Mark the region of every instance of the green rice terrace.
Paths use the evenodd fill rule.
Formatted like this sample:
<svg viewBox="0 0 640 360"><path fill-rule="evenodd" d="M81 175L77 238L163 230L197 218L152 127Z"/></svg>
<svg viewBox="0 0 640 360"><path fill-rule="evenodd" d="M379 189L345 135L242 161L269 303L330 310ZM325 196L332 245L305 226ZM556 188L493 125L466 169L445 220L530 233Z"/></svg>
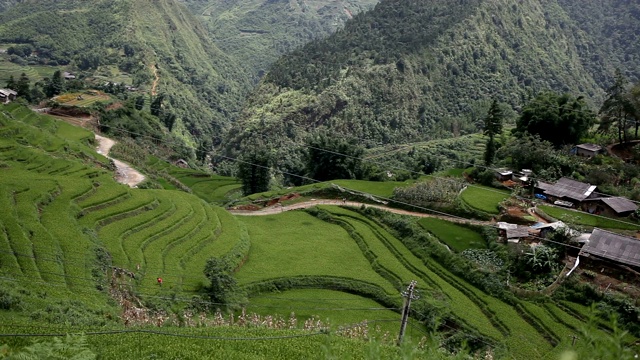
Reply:
<svg viewBox="0 0 640 360"><path fill-rule="evenodd" d="M0 334L46 334L86 333L86 346L105 359L132 358L206 358L223 351L225 358L258 359L286 359L308 357L365 358L376 352L378 358L402 357L406 349L393 346L399 326L403 299L400 294L413 279L420 297L413 305L407 335L414 345L424 337L433 340L432 325L450 339L452 346L465 340L474 350L489 346L497 358L522 359L557 359L587 322L587 310L548 298L534 302L513 298L506 300L491 296L452 272L444 243L456 252L487 248L487 242L477 230L440 219L399 217L400 221L421 225L422 244L390 228L381 218L361 209L328 205L264 216L236 216L215 204L239 187L238 181L169 166L154 158L148 166L165 171L191 189L192 193L171 189L138 189L115 183L110 160L95 152L93 133L15 105L0 106L0 304ZM203 271L211 257L222 259L230 268L244 297L244 307L250 316L238 309L233 315L212 312L223 304L207 301L210 281ZM387 186L343 181L339 185L389 197ZM15 349L28 345L33 337L0 337L0 341ZM415 358L447 358L436 347L412 351ZM502 193L485 196L474 195L489 211L503 198ZM360 339L372 337L381 342L375 349ZM210 309L209 316L198 317L197 312ZM598 336L606 337L605 330L595 330ZM344 329L366 329L357 334Z"/></svg>

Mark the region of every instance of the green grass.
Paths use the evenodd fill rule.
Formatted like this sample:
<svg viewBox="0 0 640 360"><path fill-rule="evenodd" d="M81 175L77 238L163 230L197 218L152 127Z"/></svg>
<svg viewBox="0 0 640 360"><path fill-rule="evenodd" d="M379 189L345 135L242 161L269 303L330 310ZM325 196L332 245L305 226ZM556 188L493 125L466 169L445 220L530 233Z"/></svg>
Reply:
<svg viewBox="0 0 640 360"><path fill-rule="evenodd" d="M345 277L357 279L375 284L386 290L390 294L395 294L396 290L389 282L374 271L355 243L343 229L336 225L328 224L304 212L293 211L273 216L249 217L240 219L246 224L252 244L247 261L237 273L238 281L243 284L274 278L307 275Z"/></svg>
<svg viewBox="0 0 640 360"><path fill-rule="evenodd" d="M498 204L511 195L508 192L492 188L476 185L468 186L461 194L461 199L472 208L478 210L491 214L499 214Z"/></svg>
<svg viewBox="0 0 640 360"><path fill-rule="evenodd" d="M539 205L539 208L548 215L559 220L569 223L573 223L579 225L583 225L591 227L607 228L612 229L637 230L640 229L640 224L634 224L632 220L628 219L616 219L593 215L584 212L567 209L545 205Z"/></svg>
<svg viewBox="0 0 640 360"><path fill-rule="evenodd" d="M433 218L421 218L418 222L424 229L430 232L456 252L461 252L467 249L474 248L486 248L486 242L479 233L463 226L444 220Z"/></svg>
<svg viewBox="0 0 640 360"><path fill-rule="evenodd" d="M402 182L389 181L387 182L379 182L359 180L334 180L330 182L342 187L386 198L391 198L393 191L396 187L405 187L415 183L415 180L410 180Z"/></svg>
<svg viewBox="0 0 640 360"><path fill-rule="evenodd" d="M402 267L404 272L409 270L415 277L411 279L420 281L418 287L439 298L443 297L451 301L446 301L446 305L452 313L468 326L487 336L498 339L503 335L494 327L478 305L457 288L451 285L450 281L436 273L420 259L412 253L396 238L376 223L353 211L332 207L320 207L327 210L343 219L353 219L350 223L357 221L367 226L372 234L365 232L360 233L367 236L367 242L372 243L378 241L383 244L387 251L393 253L396 259L402 265L395 265L389 264L389 269L397 271L397 267ZM384 252L377 244L378 253Z"/></svg>
<svg viewBox="0 0 640 360"><path fill-rule="evenodd" d="M370 330L373 334L376 327L380 327L381 333L388 332L395 335L400 327L400 312L389 309L370 299L339 291L320 289L301 289L297 290L290 290L279 293L259 295L251 298L247 308L247 312L253 312L263 315L278 315L287 319L295 308L295 315L300 321L314 317L330 325L332 329L336 329L340 326L350 325L364 321L368 321Z"/></svg>

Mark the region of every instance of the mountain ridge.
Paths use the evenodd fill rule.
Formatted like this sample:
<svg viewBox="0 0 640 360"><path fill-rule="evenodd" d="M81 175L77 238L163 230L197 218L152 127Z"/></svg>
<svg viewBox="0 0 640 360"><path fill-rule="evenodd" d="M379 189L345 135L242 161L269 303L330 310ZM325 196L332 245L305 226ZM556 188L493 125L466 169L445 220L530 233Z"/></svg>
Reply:
<svg viewBox="0 0 640 360"><path fill-rule="evenodd" d="M358 15L341 30L326 39L313 42L281 58L272 68L249 99L238 122L233 127L227 146L230 152L242 148L247 139L257 136L276 137L290 150L298 148L307 134L318 128L332 129L336 134L348 134L366 145L419 141L480 131L480 127L468 115L475 107L493 97L517 110L529 98L541 91L553 90L585 96L594 108L599 105L616 66L624 65L632 78L638 79L637 70L630 66L634 61L618 61L619 57L630 57L623 49L611 54L602 67L589 66L588 48L593 48L597 41L580 28L586 24L573 19L574 11L565 11L568 1L561 3L555 0L514 2L505 0L462 0L444 5L436 1L413 1L383 0L372 11ZM588 9L607 13L611 16L639 16L635 11L614 10L617 0L610 0L601 6ZM597 48L591 51L603 57L608 51ZM639 31L637 22L628 26Z"/></svg>

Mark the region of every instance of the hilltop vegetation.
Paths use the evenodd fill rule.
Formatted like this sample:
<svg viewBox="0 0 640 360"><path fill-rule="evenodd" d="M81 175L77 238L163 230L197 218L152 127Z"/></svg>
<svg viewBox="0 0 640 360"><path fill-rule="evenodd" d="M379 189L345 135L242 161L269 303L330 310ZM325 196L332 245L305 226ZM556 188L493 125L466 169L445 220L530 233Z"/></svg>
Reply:
<svg viewBox="0 0 640 360"><path fill-rule="evenodd" d="M164 100L156 103L167 113L171 113L176 117L174 126L169 127L187 143L193 146L213 135L218 135L228 126L238 109L241 99L248 90L248 80L237 65L212 43L207 32L184 6L173 0L151 1L99 1L82 2L66 0L62 1L34 1L18 4L0 15L0 41L12 44L21 49L20 53L11 57L14 62L27 65L45 64L78 71L81 78L88 80L95 76L97 84L102 85L101 81L113 81L113 71L126 74L134 87L142 87L154 95L163 95ZM24 53L23 48L28 50L29 55Z"/></svg>
<svg viewBox="0 0 640 360"><path fill-rule="evenodd" d="M447 137L476 132L483 128L475 114L491 96L517 110L531 97L542 91L553 90L583 96L593 109L604 100L604 89L610 85L616 65L620 67L633 82L639 78L637 58L633 56L632 33L638 33L637 5L617 6L615 0L588 7L571 6L566 2L549 1L542 4L535 1L512 2L472 0L443 4L436 1L403 1L387 0L379 3L372 11L360 14L329 38L315 41L283 57L275 64L249 99L227 142L232 149L242 148L249 138L265 136L281 144L276 150L291 156L308 134L320 128L359 139L362 144L372 146L382 143L400 143ZM615 33L613 40L603 41L582 29L587 26L585 18L596 20L605 33ZM577 8L584 15L577 17Z"/></svg>
<svg viewBox="0 0 640 360"><path fill-rule="evenodd" d="M342 27L344 23L356 14L373 7L379 0L352 0L330 1L324 0L302 1L268 1L262 0L228 1L196 0L183 0L187 5L198 15L210 32L215 42L222 50L240 63L255 83L267 72L270 66L279 57L312 40L326 37Z"/></svg>

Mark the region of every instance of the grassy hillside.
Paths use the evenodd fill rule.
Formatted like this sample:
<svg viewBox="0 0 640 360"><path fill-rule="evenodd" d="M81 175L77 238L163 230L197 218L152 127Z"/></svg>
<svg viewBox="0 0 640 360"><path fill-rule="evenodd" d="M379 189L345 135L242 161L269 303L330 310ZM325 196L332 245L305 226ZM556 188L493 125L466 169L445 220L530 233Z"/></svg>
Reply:
<svg viewBox="0 0 640 360"><path fill-rule="evenodd" d="M35 113L23 107L12 105L0 107L0 165L3 175L0 181L0 201L4 210L0 215L2 291L19 304L16 315L45 321L99 325L113 321L119 316L108 294L116 288L132 290L141 298L147 300L159 296L180 295L189 296L199 293L207 281L203 274L205 262L211 257L246 251L249 243L243 229L226 211L211 206L196 196L179 191L133 189L114 182L110 162L93 150L93 133ZM57 313L74 298L76 313ZM21 291L34 283L38 283L38 290ZM165 280L161 288L156 283L157 276ZM120 274L117 269L133 274L133 278ZM16 284L10 291L7 284Z"/></svg>
<svg viewBox="0 0 640 360"><path fill-rule="evenodd" d="M186 4L203 20L217 45L241 64L256 83L277 58L314 39L324 38L338 29L356 14L374 6L379 0L352 0L330 1L324 0L302 1L271 1L259 0L237 1L186 0Z"/></svg>
<svg viewBox="0 0 640 360"><path fill-rule="evenodd" d="M374 219L353 210L331 206L270 216L237 218L222 208L214 207L202 199L182 191L151 189L133 189L114 182L111 163L93 150L93 134L15 104L0 107L0 248L0 332L15 334L3 341L18 349L26 345L27 334L87 332L87 346L107 359L136 356L168 358L179 356L195 359L221 353L227 358L287 358L317 355L319 344L336 356L360 359L368 348L351 341L334 340L321 330L324 325L289 324L285 319L264 316L289 310L305 315L327 316L333 335L341 326L369 320L397 322L402 301L400 293L410 280L416 280L422 300L414 301L412 317L436 326L445 343L454 348L464 340L476 349L490 345L498 358L553 359L570 344L570 336L584 325L584 310L546 299L535 303L514 298L507 302L491 296L453 273L454 263L441 255L454 256L428 234L419 248L410 242L416 239L400 236ZM249 298L248 307L265 317L196 317L205 305L220 306L200 297L208 281L203 274L204 263L212 256L223 258L233 267L240 286ZM424 225L445 243L461 243L456 225L428 222ZM395 349L375 345L381 358L398 357ZM122 326L130 320L135 323L164 325L164 329ZM475 246L477 234L465 233L469 245ZM426 331L422 324L411 322L418 333ZM347 302L354 304L347 309L325 310L342 306ZM416 358L432 358L418 351ZM601 338L607 336L597 330L593 333ZM156 283L156 277L164 278L161 286ZM140 320L130 314L142 312ZM152 318L143 309L156 312Z"/></svg>
<svg viewBox="0 0 640 360"><path fill-rule="evenodd" d="M183 5L174 0L144 1L77 1L65 0L61 1L33 1L21 3L0 15L0 42L17 43L31 48L34 55L11 59L23 66L46 65L63 67L78 73L80 77L87 79L95 78L96 83L130 78L133 86L145 89L150 95L165 94L163 109L178 116L172 130L193 146L197 139L219 134L228 126L249 86L248 80L237 65L212 43L207 32Z"/></svg>
<svg viewBox="0 0 640 360"><path fill-rule="evenodd" d="M297 147L308 133L319 128L328 128L336 134L347 134L372 147L380 143L404 143L477 132L481 126L475 111L492 97L517 109L532 95L547 89L585 96L594 107L599 106L614 71L611 64L619 64L633 80L637 78L637 59L633 56L630 33L637 32L638 21L636 7L616 6L614 1L584 8L578 6L586 17L599 19L590 32L582 30L591 25L558 1L524 1L520 2L477 0L443 4L437 1L413 1L383 0L372 11L358 15L342 29L327 39L315 41L281 58L271 69L249 100L228 141L231 147L241 148L243 140L263 135L278 143L283 152ZM625 32L607 42L599 42L593 33L599 26L616 31L607 24L613 18ZM607 51L605 46L616 47L616 51ZM591 58L592 49L600 55Z"/></svg>

